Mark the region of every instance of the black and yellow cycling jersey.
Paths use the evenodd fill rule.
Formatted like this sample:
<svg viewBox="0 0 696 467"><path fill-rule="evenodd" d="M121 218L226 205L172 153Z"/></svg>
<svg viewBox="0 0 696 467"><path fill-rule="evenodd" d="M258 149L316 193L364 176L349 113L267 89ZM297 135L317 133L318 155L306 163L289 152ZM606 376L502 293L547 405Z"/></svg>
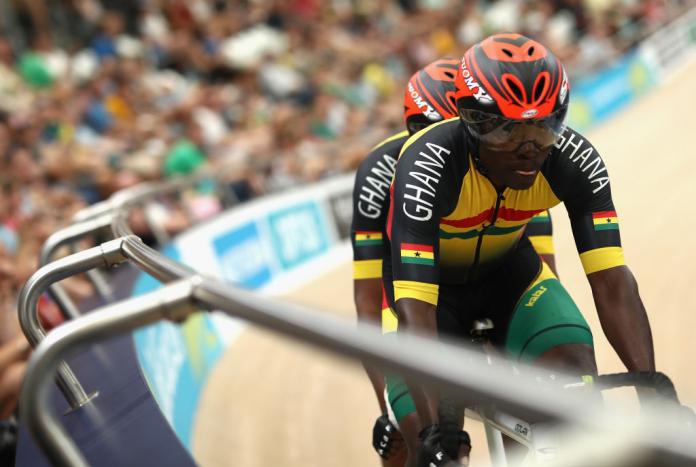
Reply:
<svg viewBox="0 0 696 467"><path fill-rule="evenodd" d="M353 279L363 279L380 278L382 274L382 260L385 255L386 237L386 223L389 206L389 190L399 155L404 144L409 138L408 132L402 131L386 139L375 146L363 161L357 171L353 193L353 215L351 231L351 239L353 250ZM551 217L547 211L542 211L533 217L527 229L527 235L539 254L553 254L552 231Z"/></svg>
<svg viewBox="0 0 696 467"><path fill-rule="evenodd" d="M353 215L351 229L351 238L354 260L353 265L354 279L363 279L380 278L382 271L382 259L385 253L384 248L386 244L386 221L389 203L389 189L392 181L399 152L409 136L408 131L403 131L386 139L375 146L363 161L357 171L353 192Z"/></svg>
<svg viewBox="0 0 696 467"><path fill-rule="evenodd" d="M488 178L476 166L467 142L465 128L458 119L450 119L433 125L411 137L404 143L391 187L392 195L387 227L390 243L391 266L383 268L386 281L393 283L393 299L413 298L437 305L439 286L472 283L497 270L515 250L532 218L563 201L569 215L576 244L586 274L624 264L617 219L612 200L609 179L604 163L594 147L578 133L568 127L550 153L531 187L524 190L511 189L497 190Z"/></svg>
<svg viewBox="0 0 696 467"><path fill-rule="evenodd" d="M537 253L541 255L554 255L555 253L552 236L553 234L552 220L549 211L547 210L534 216L527 225L525 229L525 232Z"/></svg>

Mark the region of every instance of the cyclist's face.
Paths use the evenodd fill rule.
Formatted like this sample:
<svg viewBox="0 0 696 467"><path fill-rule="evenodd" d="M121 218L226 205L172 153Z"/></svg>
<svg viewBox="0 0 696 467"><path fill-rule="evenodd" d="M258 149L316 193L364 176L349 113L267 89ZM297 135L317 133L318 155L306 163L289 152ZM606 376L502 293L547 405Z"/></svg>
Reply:
<svg viewBox="0 0 696 467"><path fill-rule="evenodd" d="M487 169L489 177L497 187L508 187L520 190L531 188L543 163L550 151L551 146L541 147L533 142L529 141L521 143L517 148L510 150L497 150L481 144L479 154L482 165Z"/></svg>

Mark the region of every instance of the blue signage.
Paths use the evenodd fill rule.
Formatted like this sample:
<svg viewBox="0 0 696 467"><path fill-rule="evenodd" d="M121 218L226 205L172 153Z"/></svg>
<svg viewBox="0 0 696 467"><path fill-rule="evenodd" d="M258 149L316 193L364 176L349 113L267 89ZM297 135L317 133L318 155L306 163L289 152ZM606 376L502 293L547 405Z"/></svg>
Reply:
<svg viewBox="0 0 696 467"><path fill-rule="evenodd" d="M317 204L313 202L308 202L299 205L273 212L268 216L268 220L274 249L281 265L285 270L290 269L328 250L329 245L326 224Z"/></svg>
<svg viewBox="0 0 696 467"><path fill-rule="evenodd" d="M253 221L213 239L213 246L220 265L222 278L227 281L253 289L260 287L270 280L272 273L269 265L268 258L256 225Z"/></svg>
<svg viewBox="0 0 696 467"><path fill-rule="evenodd" d="M610 117L623 108L655 85L655 79L649 68L638 55L629 54L610 66L571 85L569 125L577 130L583 130Z"/></svg>
<svg viewBox="0 0 696 467"><path fill-rule="evenodd" d="M207 313L200 313L192 316L182 325L166 322L157 323L134 331L133 336L138 359L151 391L164 415L181 441L190 451L193 423L202 389L208 374L223 352L222 342L217 334L215 327ZM133 295L137 296L157 289L162 285L151 276L141 272L134 286ZM165 255L175 260L179 260L179 253L171 244L162 250Z"/></svg>

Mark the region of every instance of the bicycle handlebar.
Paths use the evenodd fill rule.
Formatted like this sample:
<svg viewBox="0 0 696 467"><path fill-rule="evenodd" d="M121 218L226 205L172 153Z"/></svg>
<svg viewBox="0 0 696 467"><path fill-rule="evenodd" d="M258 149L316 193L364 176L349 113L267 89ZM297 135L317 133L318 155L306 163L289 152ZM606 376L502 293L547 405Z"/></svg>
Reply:
<svg viewBox="0 0 696 467"><path fill-rule="evenodd" d="M673 383L665 374L660 372L638 371L600 375L595 378L595 382L607 389L630 386L637 387L649 387L655 389L659 395L678 404L679 400Z"/></svg>

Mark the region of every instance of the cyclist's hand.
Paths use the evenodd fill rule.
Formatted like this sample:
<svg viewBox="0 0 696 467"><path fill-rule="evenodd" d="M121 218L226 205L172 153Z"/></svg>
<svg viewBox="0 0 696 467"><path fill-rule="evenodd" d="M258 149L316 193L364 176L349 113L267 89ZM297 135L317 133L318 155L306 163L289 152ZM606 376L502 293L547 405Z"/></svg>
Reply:
<svg viewBox="0 0 696 467"><path fill-rule="evenodd" d="M438 425L430 425L422 430L419 434L421 442L421 450L419 466L430 467L452 467L462 465L468 465L468 452L466 458L466 464L458 464L447 454L440 444L441 436Z"/></svg>
<svg viewBox="0 0 696 467"><path fill-rule="evenodd" d="M395 426L390 422L388 416L385 414L377 418L373 428L373 446L382 459L388 459L395 449L395 444L401 436Z"/></svg>
<svg viewBox="0 0 696 467"><path fill-rule="evenodd" d="M471 443L469 435L466 431L462 430L459 433L459 450L457 458L457 461L463 465L469 466L469 457L471 449Z"/></svg>

